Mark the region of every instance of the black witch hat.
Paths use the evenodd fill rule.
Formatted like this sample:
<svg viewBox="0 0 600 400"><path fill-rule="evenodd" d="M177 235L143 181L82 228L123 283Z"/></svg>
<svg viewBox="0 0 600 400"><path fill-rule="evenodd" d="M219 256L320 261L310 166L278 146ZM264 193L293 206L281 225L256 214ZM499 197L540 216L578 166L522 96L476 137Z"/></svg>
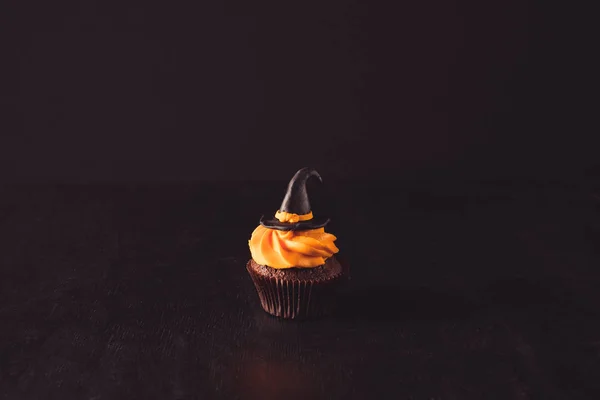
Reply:
<svg viewBox="0 0 600 400"><path fill-rule="evenodd" d="M323 179L314 168L301 168L289 182L285 196L275 219L265 219L261 216L260 224L265 227L278 230L291 231L316 229L323 227L331 220L327 217L313 218L306 188L306 183L310 177L317 177L321 183ZM284 218L279 219L278 216L286 214L294 214L297 221L293 222L288 221Z"/></svg>

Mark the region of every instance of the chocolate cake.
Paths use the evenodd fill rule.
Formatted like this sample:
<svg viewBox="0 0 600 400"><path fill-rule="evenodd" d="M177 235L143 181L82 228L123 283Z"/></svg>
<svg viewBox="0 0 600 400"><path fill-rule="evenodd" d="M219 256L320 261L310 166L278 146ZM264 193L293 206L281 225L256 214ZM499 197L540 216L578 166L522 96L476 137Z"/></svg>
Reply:
<svg viewBox="0 0 600 400"><path fill-rule="evenodd" d="M334 256L339 251L334 242L337 238L333 235L325 232L324 228L330 220L326 217L314 218L312 212L306 190L306 183L309 178L315 177L322 181L320 176L313 168L303 168L296 173L288 185L285 197L274 219L261 218L259 226L255 229L249 242L252 259L248 261L246 267L255 285L263 309L270 314L280 317L293 319L319 316L331 312L335 306L336 292L345 277L347 271Z"/></svg>

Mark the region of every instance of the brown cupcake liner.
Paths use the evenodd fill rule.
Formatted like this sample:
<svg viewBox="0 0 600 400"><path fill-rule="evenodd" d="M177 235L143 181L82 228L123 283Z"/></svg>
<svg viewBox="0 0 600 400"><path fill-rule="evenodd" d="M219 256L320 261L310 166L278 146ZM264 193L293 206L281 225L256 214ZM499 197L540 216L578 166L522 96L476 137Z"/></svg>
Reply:
<svg viewBox="0 0 600 400"><path fill-rule="evenodd" d="M256 288L262 308L268 313L275 316L288 319L302 319L323 316L333 312L336 305L336 294L344 279L344 272L324 280L308 280L286 279L265 276L257 273L250 268L250 260L246 266Z"/></svg>

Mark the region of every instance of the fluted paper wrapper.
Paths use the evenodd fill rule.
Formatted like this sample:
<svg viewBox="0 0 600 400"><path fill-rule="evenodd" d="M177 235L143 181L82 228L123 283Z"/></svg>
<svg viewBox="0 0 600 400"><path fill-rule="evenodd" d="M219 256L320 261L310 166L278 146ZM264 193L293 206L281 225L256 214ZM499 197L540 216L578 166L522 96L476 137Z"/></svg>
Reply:
<svg viewBox="0 0 600 400"><path fill-rule="evenodd" d="M307 280L285 279L263 276L253 271L250 267L251 260L247 265L247 269L254 283L263 309L268 313L278 317L290 319L299 319L316 317L330 314L335 308L337 290L341 285L344 279L344 274L342 273L323 280Z"/></svg>

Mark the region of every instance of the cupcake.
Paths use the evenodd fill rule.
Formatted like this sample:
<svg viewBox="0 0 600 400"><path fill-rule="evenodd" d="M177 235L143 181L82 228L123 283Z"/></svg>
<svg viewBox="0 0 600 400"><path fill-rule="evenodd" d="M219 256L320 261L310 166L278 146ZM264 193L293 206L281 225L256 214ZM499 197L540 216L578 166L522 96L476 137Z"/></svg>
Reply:
<svg viewBox="0 0 600 400"><path fill-rule="evenodd" d="M255 285L263 309L268 313L278 317L294 319L323 315L333 311L337 289L344 279L344 269L334 255L339 251L334 243L336 236L325 232L325 227L329 221L327 217L315 218L312 212L306 188L307 180L314 176L322 182L320 175L313 168L303 168L298 171L290 181L281 206L272 219L261 217L259 226L253 231L249 244L252 257L247 264L247 269Z"/></svg>

